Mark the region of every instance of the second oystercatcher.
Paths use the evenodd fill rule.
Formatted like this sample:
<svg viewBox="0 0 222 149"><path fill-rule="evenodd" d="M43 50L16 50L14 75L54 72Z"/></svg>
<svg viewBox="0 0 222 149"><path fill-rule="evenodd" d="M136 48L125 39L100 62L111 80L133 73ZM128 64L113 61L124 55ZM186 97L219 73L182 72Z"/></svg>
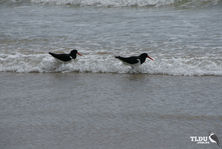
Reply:
<svg viewBox="0 0 222 149"><path fill-rule="evenodd" d="M83 55L81 54L75 49L74 49L68 54L58 54L49 52L50 55L59 60L64 62L68 62L72 60L72 59L76 59L77 55L77 54L81 56Z"/></svg>
<svg viewBox="0 0 222 149"><path fill-rule="evenodd" d="M142 53L141 55L137 56L126 57L116 56L114 57L120 60L125 64L130 66L133 67L143 64L145 62L146 58L148 58L152 60L154 60L154 59L150 57L147 53Z"/></svg>

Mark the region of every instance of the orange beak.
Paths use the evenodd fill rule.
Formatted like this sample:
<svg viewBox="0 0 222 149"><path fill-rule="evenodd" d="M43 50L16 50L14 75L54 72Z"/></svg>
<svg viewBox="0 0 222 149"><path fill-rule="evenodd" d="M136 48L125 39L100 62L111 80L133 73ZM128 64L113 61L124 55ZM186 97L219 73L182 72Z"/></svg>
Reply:
<svg viewBox="0 0 222 149"><path fill-rule="evenodd" d="M77 54L81 56L83 55L78 52L77 53Z"/></svg>
<svg viewBox="0 0 222 149"><path fill-rule="evenodd" d="M153 61L155 60L149 56L146 57L150 59Z"/></svg>

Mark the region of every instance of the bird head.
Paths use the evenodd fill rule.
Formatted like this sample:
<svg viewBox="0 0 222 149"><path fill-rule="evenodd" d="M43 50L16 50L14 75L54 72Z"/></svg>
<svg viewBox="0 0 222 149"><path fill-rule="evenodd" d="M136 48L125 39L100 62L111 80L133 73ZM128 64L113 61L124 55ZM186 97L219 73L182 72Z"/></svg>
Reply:
<svg viewBox="0 0 222 149"><path fill-rule="evenodd" d="M139 57L144 58L148 58L152 60L155 60L146 53L142 53Z"/></svg>
<svg viewBox="0 0 222 149"><path fill-rule="evenodd" d="M81 54L75 49L74 49L70 52L70 56L74 58L76 57L76 53L77 54L81 56L83 55Z"/></svg>

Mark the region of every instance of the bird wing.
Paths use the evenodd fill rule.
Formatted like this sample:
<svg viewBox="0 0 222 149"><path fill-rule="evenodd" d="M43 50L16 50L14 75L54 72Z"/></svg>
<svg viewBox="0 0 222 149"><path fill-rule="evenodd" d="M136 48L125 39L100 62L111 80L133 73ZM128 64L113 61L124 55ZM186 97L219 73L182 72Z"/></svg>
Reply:
<svg viewBox="0 0 222 149"><path fill-rule="evenodd" d="M53 56L53 57L63 61L70 61L71 59L69 55L67 54L58 54L49 52L49 54Z"/></svg>
<svg viewBox="0 0 222 149"><path fill-rule="evenodd" d="M131 57L125 57L117 56L115 57L122 61L126 63L133 64L135 64L139 62L138 57L133 56Z"/></svg>

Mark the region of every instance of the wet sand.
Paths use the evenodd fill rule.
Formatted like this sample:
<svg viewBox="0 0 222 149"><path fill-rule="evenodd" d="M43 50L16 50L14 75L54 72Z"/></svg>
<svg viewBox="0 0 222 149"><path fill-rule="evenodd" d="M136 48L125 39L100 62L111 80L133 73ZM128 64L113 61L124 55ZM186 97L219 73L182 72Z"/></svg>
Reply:
<svg viewBox="0 0 222 149"><path fill-rule="evenodd" d="M188 149L208 149L217 148L216 144L200 145L190 141L190 136L204 136L208 135L209 131L214 131L222 141L222 103L221 99L222 77L209 76L199 77L171 76L136 74L86 73L0 73L0 82L1 86L0 93L0 148L3 149L71 149L75 148L82 149L98 149L102 148L111 149L115 148L124 149L145 149L150 148L161 149L165 148L172 149L176 149L181 148Z"/></svg>

